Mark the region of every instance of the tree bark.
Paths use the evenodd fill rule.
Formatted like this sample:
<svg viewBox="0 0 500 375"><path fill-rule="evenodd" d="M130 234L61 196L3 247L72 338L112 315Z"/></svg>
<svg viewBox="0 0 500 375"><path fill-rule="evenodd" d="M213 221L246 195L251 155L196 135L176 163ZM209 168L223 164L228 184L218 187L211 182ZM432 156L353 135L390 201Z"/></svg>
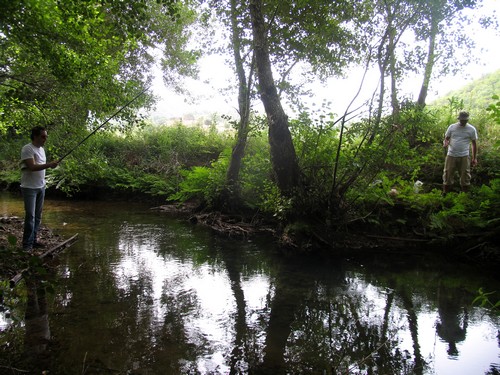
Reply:
<svg viewBox="0 0 500 375"><path fill-rule="evenodd" d="M435 62L435 54L436 40L438 32L438 22L435 17L431 15L431 28L429 38L429 46L427 62L426 61L423 81L417 102L417 104L420 108L424 108L426 104L426 99L428 92L429 85L433 69Z"/></svg>
<svg viewBox="0 0 500 375"><path fill-rule="evenodd" d="M238 125L236 143L232 150L232 154L228 170L226 175L228 199L233 200L239 196L239 176L242 160L244 155L247 142L250 111L250 92L252 81L254 63L252 62L248 80L247 80L241 54L241 38L238 26L237 13L237 0L231 0L231 25L233 54L238 81L238 106L240 119Z"/></svg>
<svg viewBox="0 0 500 375"><path fill-rule="evenodd" d="M399 119L400 110L398 96L397 81L396 60L395 52L396 42L396 31L394 28L392 19L392 15L390 12L391 21L389 33L389 39L388 50L390 66L391 90L391 100L393 123L398 125Z"/></svg>
<svg viewBox="0 0 500 375"><path fill-rule="evenodd" d="M387 39L390 31L386 30L384 35L378 47L377 60L379 70L380 74L380 81L379 92L378 105L375 117L370 136L368 140L368 145L371 145L375 139L379 129L382 117L383 107L385 92L385 79L388 63L388 56L384 53L386 37Z"/></svg>
<svg viewBox="0 0 500 375"><path fill-rule="evenodd" d="M269 129L269 140L271 152L271 161L277 184L281 192L286 195L290 195L299 184L299 168L295 151L289 127L288 119L282 107L281 103L273 77L267 41L267 30L262 11L262 0L251 0L249 5L251 15L254 47L259 85L259 93L266 112Z"/></svg>

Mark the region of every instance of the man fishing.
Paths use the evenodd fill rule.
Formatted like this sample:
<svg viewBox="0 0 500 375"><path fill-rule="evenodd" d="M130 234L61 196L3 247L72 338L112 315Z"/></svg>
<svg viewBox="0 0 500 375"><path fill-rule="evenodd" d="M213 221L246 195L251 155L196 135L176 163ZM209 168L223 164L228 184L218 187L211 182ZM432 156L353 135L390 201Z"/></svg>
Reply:
<svg viewBox="0 0 500 375"><path fill-rule="evenodd" d="M30 252L34 248L45 247L42 243L37 240L37 233L41 222L45 191L45 170L49 168L54 168L58 166L59 161L46 162L46 158L45 151L43 147L47 139L47 132L44 127L38 126L32 129L30 137L32 142L25 145L21 151L21 188L24 201L25 214L23 240L22 245L24 250Z"/></svg>
<svg viewBox="0 0 500 375"><path fill-rule="evenodd" d="M467 111L460 111L458 118L459 122L449 126L445 134L443 146L448 149L445 161L443 176L443 194L449 193L454 182L454 175L456 171L459 171L461 191L466 192L469 190L471 178L470 167L477 165L477 146L476 141L478 138L476 128L468 123L469 115ZM470 158L469 153L470 145L472 145L472 159Z"/></svg>
<svg viewBox="0 0 500 375"><path fill-rule="evenodd" d="M31 138L32 142L24 146L21 151L21 168L22 172L21 181L21 189L23 194L25 209L25 217L23 239L23 249L29 252L34 248L44 247L44 244L38 241L37 234L41 221L45 192L45 170L49 168L56 168L60 162L68 156L77 148L100 129L125 108L140 96L145 93L148 87L146 87L87 136L58 160L46 164L46 155L43 147L47 139L47 132L45 128L40 126L33 128L31 132Z"/></svg>

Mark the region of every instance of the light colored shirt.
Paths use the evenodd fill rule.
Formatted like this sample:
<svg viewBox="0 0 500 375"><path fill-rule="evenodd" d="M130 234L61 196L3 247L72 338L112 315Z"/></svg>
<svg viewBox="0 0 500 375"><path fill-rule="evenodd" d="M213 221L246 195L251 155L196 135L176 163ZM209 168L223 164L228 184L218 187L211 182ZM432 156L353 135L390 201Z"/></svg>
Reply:
<svg viewBox="0 0 500 375"><path fill-rule="evenodd" d="M460 123L456 123L449 126L446 132L445 137L450 139L447 155L455 157L460 157L469 156L470 142L478 139L476 130L474 126L467 124L465 126L461 126Z"/></svg>
<svg viewBox="0 0 500 375"><path fill-rule="evenodd" d="M37 147L31 143L30 143L22 147L21 154L21 188L27 188L36 189L45 187L45 169L38 171L32 171L28 169L24 161L28 159L34 159L35 164L46 164L46 155L43 147Z"/></svg>

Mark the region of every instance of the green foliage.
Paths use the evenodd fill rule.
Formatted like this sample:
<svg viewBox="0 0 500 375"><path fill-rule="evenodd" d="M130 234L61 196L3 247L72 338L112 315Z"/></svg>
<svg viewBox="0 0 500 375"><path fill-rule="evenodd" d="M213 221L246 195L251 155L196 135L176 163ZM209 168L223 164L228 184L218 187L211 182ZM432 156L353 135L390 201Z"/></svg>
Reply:
<svg viewBox="0 0 500 375"><path fill-rule="evenodd" d="M161 197L166 197L178 191L180 181L185 177L180 171L195 166L209 166L229 144L229 136L212 132L207 132L199 128L189 128L179 125L172 127L158 127L148 126L124 136L113 132L98 132L79 147L54 170L47 170L48 187L60 190L70 196L74 195L83 190L102 188L123 192L132 192ZM0 180L5 184L19 184L20 175L18 164L18 154L22 145L28 141L7 143L7 148L0 150L0 156L4 157L2 163L5 167L0 173ZM48 158L51 160L50 149L61 152L68 142L64 142L60 129L53 132L47 145ZM84 138L85 133L78 136ZM57 146L51 142L58 142Z"/></svg>
<svg viewBox="0 0 500 375"><path fill-rule="evenodd" d="M279 203L280 215L283 207L299 211L294 214L307 216L324 215L325 209L325 202L328 202L332 187L333 170L339 139L339 129L332 114L322 108L314 119L312 115L304 112L299 115L298 119L290 121L291 130L301 170L304 174L307 185L303 191L298 191L292 205L287 199L285 203ZM345 139L345 146L338 162L342 166L349 164L357 144L360 144L353 138L349 138L352 133L348 133Z"/></svg>
<svg viewBox="0 0 500 375"><path fill-rule="evenodd" d="M180 173L184 179L179 185L179 191L171 195L168 199L177 201L184 202L192 198L203 199L205 195L206 183L208 181L210 173L210 169L206 167L194 167L190 170L181 170Z"/></svg>
<svg viewBox="0 0 500 375"><path fill-rule="evenodd" d="M500 98L499 96L495 94L490 98L495 101L495 102L489 105L485 110L489 111L491 116L496 123L496 124L500 125Z"/></svg>
<svg viewBox="0 0 500 375"><path fill-rule="evenodd" d="M447 232L452 233L457 229L462 230L466 228L466 220L469 221L469 217L466 216L472 207L469 206L470 200L465 194L460 194L453 197L450 193L444 200L444 204L441 209L434 212L429 215L429 228L437 232L443 233Z"/></svg>
<svg viewBox="0 0 500 375"><path fill-rule="evenodd" d="M418 148L426 146L430 146L437 143L441 144L444 132L442 130L440 122L442 120L438 111L434 108L429 108L423 109L414 103L410 102L402 103L400 118L402 137L407 141L410 148Z"/></svg>
<svg viewBox="0 0 500 375"><path fill-rule="evenodd" d="M131 171L124 168L109 168L109 174L106 175L106 186L118 192L136 192L152 196L160 196L165 197L175 191L175 187L167 180L158 175L142 172L137 170Z"/></svg>
<svg viewBox="0 0 500 375"><path fill-rule="evenodd" d="M92 155L88 155L88 157L79 159L71 158L67 158L61 166L47 173L47 186L50 187L54 186L70 196L79 191L82 186L93 184L98 185L97 183L103 180L106 175L107 169L107 165L101 154L96 154Z"/></svg>
<svg viewBox="0 0 500 375"><path fill-rule="evenodd" d="M455 91L451 92L445 96L434 101L431 105L435 107L445 107L450 98L459 98L462 104L460 109L481 109L486 108L490 105L492 96L500 92L500 69L498 71L488 74L479 79L476 80Z"/></svg>
<svg viewBox="0 0 500 375"><path fill-rule="evenodd" d="M248 140L245 155L242 162L239 185L243 205L252 209L258 209L271 214L275 212L269 200L269 187L273 186L277 189L271 182L271 172L269 148L266 132L254 131ZM209 207L218 204L219 195L226 187L226 175L231 155L231 149L226 141L227 146L219 155L218 159L205 166L197 166L179 171L180 180L178 191L168 197L172 200L186 201L192 199L197 199Z"/></svg>
<svg viewBox="0 0 500 375"><path fill-rule="evenodd" d="M62 127L68 134L77 133L95 126L151 83L151 74L148 70L154 63L153 49L164 44L164 68L172 82L180 77L197 73L192 67L200 53L187 47L190 34L186 29L195 19L194 12L188 9L186 3L170 1L142 1L132 2L91 0L87 1L65 2L54 0L21 1L2 1L2 11L0 15L0 72L0 134L23 132L35 125L48 125L51 131ZM134 112L139 108L149 108L153 99L145 94L118 115L118 120L107 126L124 130L124 126L133 126L138 117Z"/></svg>
<svg viewBox="0 0 500 375"><path fill-rule="evenodd" d="M231 151L228 147L219 157L218 160L213 162L210 167L194 167L189 170L181 171L181 175L185 178L179 183L179 191L168 198L172 200L185 201L192 199L197 199L202 201L211 207L214 201L218 196L222 187L224 186L225 179L225 175L228 165Z"/></svg>
<svg viewBox="0 0 500 375"><path fill-rule="evenodd" d="M318 120L313 120L308 113L303 112L299 116L297 120L291 120L290 123L292 133L297 154L301 164L301 169L305 171L310 177L324 180L329 172L335 157L335 153L338 143L338 139L339 129L335 125L334 119L332 114L321 114Z"/></svg>
<svg viewBox="0 0 500 375"><path fill-rule="evenodd" d="M475 188L471 194L457 193L450 193L443 197L439 189L433 189L427 192L424 185L419 186L414 183L400 179L391 179L386 176L382 176L358 199L357 208L362 213L371 211L365 220L393 234L402 233L411 228L414 232L436 238L452 238L457 232L461 234L492 231L498 226L500 214L500 179L491 180L490 184Z"/></svg>
<svg viewBox="0 0 500 375"><path fill-rule="evenodd" d="M275 183L268 181L263 187L262 191L262 195L261 202L258 206L262 212L271 215L280 221L285 221L290 214L290 212L293 208L293 202L292 198L284 197Z"/></svg>
<svg viewBox="0 0 500 375"><path fill-rule="evenodd" d="M21 175L20 170L16 169L12 170L11 170L4 169L0 170L0 181L8 186L18 183L20 181Z"/></svg>
<svg viewBox="0 0 500 375"><path fill-rule="evenodd" d="M472 305L478 305L491 311L498 315L500 314L500 300L495 301L497 302L492 302L491 300L492 296L496 295L496 292L486 292L481 288L480 288L477 293L478 293L477 297L472 301Z"/></svg>
<svg viewBox="0 0 500 375"><path fill-rule="evenodd" d="M474 211L472 211L472 216L479 217L483 223L487 226L493 227L499 223L500 219L500 177L491 181L489 185L482 185L477 194L477 199L474 199L475 204Z"/></svg>
<svg viewBox="0 0 500 375"><path fill-rule="evenodd" d="M0 134L0 142L2 145L0 148L0 185L10 186L19 182L21 174L20 175L19 161L20 153L22 146L28 142L17 139L13 139Z"/></svg>
<svg viewBox="0 0 500 375"><path fill-rule="evenodd" d="M245 205L253 209L262 209L267 199L265 194L271 181L272 171L270 163L270 154L267 136L267 132L256 133L248 139L245 155L242 161L242 168L240 174L240 180L241 192Z"/></svg>

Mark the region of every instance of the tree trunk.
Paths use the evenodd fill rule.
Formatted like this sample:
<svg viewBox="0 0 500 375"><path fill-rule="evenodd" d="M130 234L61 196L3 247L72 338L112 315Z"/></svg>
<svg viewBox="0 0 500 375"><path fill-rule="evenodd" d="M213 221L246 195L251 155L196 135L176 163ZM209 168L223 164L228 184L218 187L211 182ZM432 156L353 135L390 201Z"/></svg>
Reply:
<svg viewBox="0 0 500 375"><path fill-rule="evenodd" d="M389 34L389 39L388 50L390 65L391 91L392 120L394 124L399 124L400 110L398 96L397 82L396 59L395 53L396 41L395 42L396 36L395 37L396 31L392 25L392 19L391 22Z"/></svg>
<svg viewBox="0 0 500 375"><path fill-rule="evenodd" d="M254 47L259 85L259 92L266 112L269 129L269 139L271 154L271 161L277 184L281 192L286 195L290 195L295 188L299 186L299 168L296 155L288 125L288 119L282 107L272 73L270 58L267 43L267 31L262 12L262 0L250 0L250 9L252 24Z"/></svg>
<svg viewBox="0 0 500 375"><path fill-rule="evenodd" d="M435 17L431 16L431 28L429 38L429 44L428 57L425 66L424 76L418 99L417 104L420 108L424 108L426 104L426 99L433 68L435 63L435 51L436 39L438 32L438 22Z"/></svg>
<svg viewBox="0 0 500 375"><path fill-rule="evenodd" d="M385 79L388 63L388 57L385 53L385 41L388 36L388 31L387 29L378 47L377 60L380 76L379 96L377 109L373 123L371 132L370 136L368 140L368 145L372 144L379 130L380 125L382 117L383 107L385 92Z"/></svg>
<svg viewBox="0 0 500 375"><path fill-rule="evenodd" d="M226 176L226 180L227 186L223 195L225 195L224 200L226 205L233 206L239 199L239 176L247 142L250 111L250 91L252 83L254 61L252 61L248 81L246 77L243 60L241 56L241 36L239 30L237 16L237 0L231 0L231 25L233 54L238 81L238 106L240 119L238 125L236 143L232 150L231 158Z"/></svg>

